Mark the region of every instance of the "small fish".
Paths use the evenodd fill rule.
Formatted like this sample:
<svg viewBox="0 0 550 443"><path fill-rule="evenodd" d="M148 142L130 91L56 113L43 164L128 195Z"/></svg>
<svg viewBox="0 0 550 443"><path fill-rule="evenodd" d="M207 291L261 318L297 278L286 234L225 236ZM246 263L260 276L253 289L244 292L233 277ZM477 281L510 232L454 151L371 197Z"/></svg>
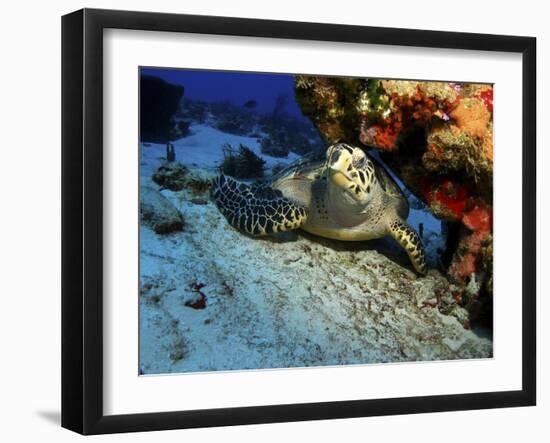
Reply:
<svg viewBox="0 0 550 443"><path fill-rule="evenodd" d="M456 92L460 92L462 88L462 85L459 83L449 83L449 86L455 90Z"/></svg>

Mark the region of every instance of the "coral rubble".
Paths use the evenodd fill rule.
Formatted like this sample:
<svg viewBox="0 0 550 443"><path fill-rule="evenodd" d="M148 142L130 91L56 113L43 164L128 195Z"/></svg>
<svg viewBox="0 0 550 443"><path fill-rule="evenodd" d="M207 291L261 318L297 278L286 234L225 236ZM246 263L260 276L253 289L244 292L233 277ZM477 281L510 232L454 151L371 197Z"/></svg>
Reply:
<svg viewBox="0 0 550 443"><path fill-rule="evenodd" d="M173 191L180 191L185 187L188 168L178 162L166 162L161 164L152 177L152 180L164 189L169 189Z"/></svg>

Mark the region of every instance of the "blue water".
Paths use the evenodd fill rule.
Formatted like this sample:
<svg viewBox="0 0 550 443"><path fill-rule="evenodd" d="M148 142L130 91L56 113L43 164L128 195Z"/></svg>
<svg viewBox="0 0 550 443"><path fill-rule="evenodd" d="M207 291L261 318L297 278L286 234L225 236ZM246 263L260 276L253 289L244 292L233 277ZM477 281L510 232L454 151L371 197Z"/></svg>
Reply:
<svg viewBox="0 0 550 443"><path fill-rule="evenodd" d="M249 100L255 100L257 104L257 111L264 113L273 111L278 96L282 94L287 95L288 99L285 111L293 117L303 117L302 113L294 98L294 76L285 74L245 73L241 72L154 68L141 68L141 75L153 75L173 84L184 85L184 98L209 102L229 101L236 105L242 105Z"/></svg>

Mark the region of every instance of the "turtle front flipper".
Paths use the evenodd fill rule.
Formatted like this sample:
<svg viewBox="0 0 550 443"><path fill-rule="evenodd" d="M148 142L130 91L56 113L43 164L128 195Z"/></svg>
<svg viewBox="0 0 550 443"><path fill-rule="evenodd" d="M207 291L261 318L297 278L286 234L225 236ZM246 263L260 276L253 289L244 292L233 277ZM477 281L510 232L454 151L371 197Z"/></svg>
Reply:
<svg viewBox="0 0 550 443"><path fill-rule="evenodd" d="M231 178L221 175L213 180L211 194L218 208L232 226L253 236L258 236L296 229L303 225L307 218L307 212L305 208L300 206L283 196L281 192L261 184L246 185Z"/></svg>
<svg viewBox="0 0 550 443"><path fill-rule="evenodd" d="M427 266L425 260L424 250L422 242L418 235L407 223L397 217L395 220L391 220L388 224L388 232L406 251L415 269L419 274L426 275L427 271Z"/></svg>

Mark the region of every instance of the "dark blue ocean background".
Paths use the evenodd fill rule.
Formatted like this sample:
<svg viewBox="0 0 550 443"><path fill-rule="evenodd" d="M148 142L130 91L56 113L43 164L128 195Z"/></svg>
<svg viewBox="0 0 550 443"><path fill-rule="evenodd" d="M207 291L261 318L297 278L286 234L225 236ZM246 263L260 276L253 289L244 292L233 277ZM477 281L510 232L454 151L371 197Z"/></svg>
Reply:
<svg viewBox="0 0 550 443"><path fill-rule="evenodd" d="M141 75L150 75L158 77L172 84L184 86L184 98L209 102L219 102L228 101L236 105L242 105L249 100L255 100L257 104L257 112L270 113L274 108L278 97L283 94L288 97L285 110L290 116L297 118L305 118L294 98L294 76L287 74L248 73L224 71L215 71L176 69L150 68L141 68Z"/></svg>

